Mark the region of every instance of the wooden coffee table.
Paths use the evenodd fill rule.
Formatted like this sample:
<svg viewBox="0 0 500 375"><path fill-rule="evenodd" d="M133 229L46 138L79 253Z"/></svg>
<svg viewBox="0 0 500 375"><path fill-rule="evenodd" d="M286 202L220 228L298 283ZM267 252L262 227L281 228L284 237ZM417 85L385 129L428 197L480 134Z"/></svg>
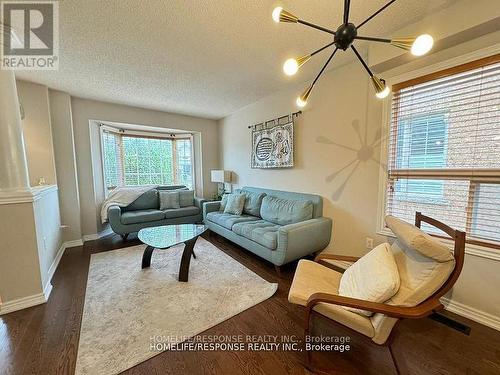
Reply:
<svg viewBox="0 0 500 375"><path fill-rule="evenodd" d="M208 229L203 224L179 224L177 225L170 225L146 228L140 230L137 237L147 246L143 254L142 261L142 269L150 267L152 254L155 249L159 249L164 250L181 243L185 244L180 266L178 280L182 282L188 282L190 260L192 255L196 260L196 256L193 249L198 237Z"/></svg>

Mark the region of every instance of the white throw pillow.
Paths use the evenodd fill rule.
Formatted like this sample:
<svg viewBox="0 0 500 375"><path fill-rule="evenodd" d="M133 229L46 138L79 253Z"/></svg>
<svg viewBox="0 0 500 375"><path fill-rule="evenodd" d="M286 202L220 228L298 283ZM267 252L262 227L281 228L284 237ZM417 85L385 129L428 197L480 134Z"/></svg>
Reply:
<svg viewBox="0 0 500 375"><path fill-rule="evenodd" d="M400 278L397 266L389 244L384 243L379 245L362 257L346 270L340 280L339 295L373 302L384 302L388 300L398 292L400 284ZM372 312L349 307L344 307L345 309L367 316L372 316Z"/></svg>

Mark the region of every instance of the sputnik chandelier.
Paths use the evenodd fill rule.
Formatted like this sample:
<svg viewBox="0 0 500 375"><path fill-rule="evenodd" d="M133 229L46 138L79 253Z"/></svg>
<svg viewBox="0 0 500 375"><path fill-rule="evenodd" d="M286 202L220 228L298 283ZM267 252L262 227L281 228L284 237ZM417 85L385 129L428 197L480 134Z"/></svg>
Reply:
<svg viewBox="0 0 500 375"><path fill-rule="evenodd" d="M433 45L433 38L427 34L423 34L416 38L400 38L388 39L358 35L358 30L397 0L391 0L385 5L357 26L349 21L350 0L344 0L344 4L343 23L334 31L300 19L291 13L285 10L281 7L277 7L273 10L272 15L273 20L278 23L299 23L333 35L333 42L332 42L309 54L296 58L291 58L285 61L283 67L284 73L290 76L295 75L301 66L305 64L311 57L330 47L335 46L333 51L320 71L309 87L298 97L296 102L299 107L305 107L314 86L336 53L340 49L345 51L350 47L369 75L376 92L376 96L381 99L387 97L390 92L390 88L386 84L384 80L374 75L353 44L354 40L362 40L387 43L406 50L410 50L413 55L417 56L421 56L430 51Z"/></svg>

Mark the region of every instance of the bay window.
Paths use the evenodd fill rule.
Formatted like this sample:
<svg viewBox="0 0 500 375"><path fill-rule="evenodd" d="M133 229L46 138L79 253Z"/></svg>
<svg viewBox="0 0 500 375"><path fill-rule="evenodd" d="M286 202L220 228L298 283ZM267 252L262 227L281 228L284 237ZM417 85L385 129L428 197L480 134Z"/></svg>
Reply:
<svg viewBox="0 0 500 375"><path fill-rule="evenodd" d="M101 138L104 180L106 193L119 186L136 186L153 184L162 185L184 185L191 189L194 189L193 156L192 137L188 134L180 134L173 136L132 132L115 129L102 125L101 130Z"/></svg>
<svg viewBox="0 0 500 375"><path fill-rule="evenodd" d="M396 216L409 222L413 222L416 210L440 220L455 228L467 232L467 242L500 248L500 55L484 59L395 85L391 106L388 167L388 179L384 213Z"/></svg>

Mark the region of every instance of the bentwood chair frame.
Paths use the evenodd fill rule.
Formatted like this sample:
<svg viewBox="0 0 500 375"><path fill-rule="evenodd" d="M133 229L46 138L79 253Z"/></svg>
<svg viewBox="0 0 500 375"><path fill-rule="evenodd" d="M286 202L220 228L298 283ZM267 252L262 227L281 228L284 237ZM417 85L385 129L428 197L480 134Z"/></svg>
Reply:
<svg viewBox="0 0 500 375"><path fill-rule="evenodd" d="M324 293L318 293L312 294L309 298L306 306L305 319L305 336L309 335L311 327L311 316L315 313L327 319L330 319L312 310L317 304L322 303L333 304L366 310L376 313L381 313L391 317L402 319L418 319L426 317L445 308L439 300L454 286L462 270L465 256L466 233L461 231L456 230L437 220L424 215L420 212L416 212L415 223L416 227L421 228L421 224L424 222L444 232L454 240L454 249L455 267L443 285L432 295L424 301L413 307L406 307L374 302L346 297L334 294ZM360 257L344 256L329 254L320 254L314 260L330 268L330 265L323 260L331 260L353 262L357 261ZM394 327L389 337L384 345L388 347L397 373L400 373L391 345ZM313 371L317 371L312 367L311 356L311 352L306 352L307 360L307 367Z"/></svg>

